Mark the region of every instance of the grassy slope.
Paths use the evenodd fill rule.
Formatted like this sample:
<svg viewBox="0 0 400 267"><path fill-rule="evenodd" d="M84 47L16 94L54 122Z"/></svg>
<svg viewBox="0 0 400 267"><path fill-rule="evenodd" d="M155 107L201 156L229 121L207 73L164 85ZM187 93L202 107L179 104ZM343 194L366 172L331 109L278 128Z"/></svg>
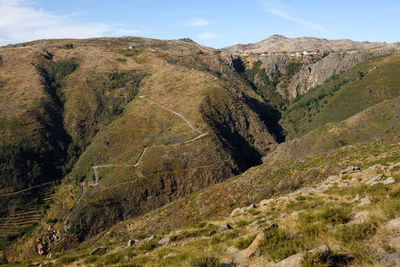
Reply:
<svg viewBox="0 0 400 267"><path fill-rule="evenodd" d="M349 165L357 165L365 172L369 167L374 166L373 172L369 173L371 177L379 173L394 177L398 182L400 178L400 168L395 168L390 170L386 167L399 161L399 144L391 145L372 143L361 145L349 146L325 153L308 157L301 161L288 161L258 166L241 175L180 200L134 220L125 221L116 225L106 233L84 243L77 249L61 254L57 254L52 261L57 264L78 263L92 264L96 266L109 265L137 264L147 266L189 266L201 258L212 257L229 263L231 256L224 250L232 245L240 249L246 248L252 241L257 233L249 224L267 226L270 219L284 227L283 232L293 237L278 249L268 250L268 242L264 242L263 256L257 260L279 260L295 252L310 249L322 244L327 244L332 247L338 246L355 264L378 264L374 253L392 249L383 240L391 235L383 225L388 220L399 216L398 183L389 186L380 185L369 187L357 182L350 187L343 188L336 185L324 193L311 194L305 197L294 196L282 198L274 205L250 210L242 215L231 217L227 215L236 207L243 207L267 198L278 198L305 186L312 186L326 179L329 175L336 174ZM346 225L352 208L354 212L366 210L371 213L371 220L357 227ZM132 247L121 247L130 239L140 239L153 234L157 235L156 240L146 245L136 245ZM370 196L372 204L359 208L356 202L350 202L358 193L361 197ZM209 238L208 231L217 229L219 225L227 222L233 226L233 230L220 232ZM93 247L107 246L108 250L104 255L88 256ZM174 240L168 245L164 246L157 245L156 241L167 235ZM298 217L289 215L294 211L305 209L304 213ZM341 175L342 181L350 181L352 177ZM177 253L169 258L163 258L170 253ZM282 214L287 215L282 219L277 218ZM229 206L226 201L233 203ZM40 262L47 261L41 258ZM313 225L311 230L309 224Z"/></svg>
<svg viewBox="0 0 400 267"><path fill-rule="evenodd" d="M145 145L151 147L146 153L139 167L115 167L98 169L100 177L100 185L96 188L87 188L87 194L71 217L70 221L80 223L82 218L89 220L84 225L100 222L98 215L109 225L100 225L101 230L118 220L142 213L231 176L240 169L227 148L222 145L216 132L205 122L200 107L207 96L219 95L218 99L212 103L216 116L224 116L223 126L229 131L237 131L236 127L241 127L239 137L262 152L274 143L265 126L247 101L263 101L237 78L220 55L202 52L192 44L147 40L132 51L127 49L122 38L120 44L118 40L102 41L74 41L73 48L60 47L65 41L61 40L33 43L39 50L45 48L52 53L57 61L73 59L79 64L78 68L62 82L63 109L64 127L72 139L68 151L70 161L67 167L74 169L57 189L46 215L38 227L19 242L18 249L14 251L17 257L33 256L31 241L46 229L45 219L57 218L59 222L55 227L61 230L61 223L66 213L81 193L80 181L93 183L93 165L110 164L134 164ZM138 93L184 115L199 130L210 135L189 144L178 144L197 135L177 116L139 98ZM122 214L114 214L112 209L118 205L122 208Z"/></svg>
<svg viewBox="0 0 400 267"><path fill-rule="evenodd" d="M311 90L306 94L298 99L282 116L281 124L287 133L288 139L295 137L301 136L315 128L322 126L330 122L339 122L357 113L370 106L380 102L400 95L400 87L399 83L400 69L400 55L397 54L388 56L370 59L343 73L332 77L322 85Z"/></svg>
<svg viewBox="0 0 400 267"><path fill-rule="evenodd" d="M322 127L313 130L301 137L283 143L274 151L263 159L265 162L273 160L290 159L300 159L310 154L325 152L345 145L366 142L396 142L400 137L400 116L399 112L400 102L400 96L372 106L353 116L341 122L328 123Z"/></svg>

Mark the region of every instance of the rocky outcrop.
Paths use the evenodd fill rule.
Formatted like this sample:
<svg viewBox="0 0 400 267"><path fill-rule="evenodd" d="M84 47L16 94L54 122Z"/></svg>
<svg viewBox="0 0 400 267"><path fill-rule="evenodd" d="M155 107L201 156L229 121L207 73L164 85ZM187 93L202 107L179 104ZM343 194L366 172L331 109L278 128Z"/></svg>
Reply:
<svg viewBox="0 0 400 267"><path fill-rule="evenodd" d="M324 51L337 51L352 50L369 49L376 48L385 44L381 43L373 42L358 42L346 39L336 40L329 40L321 38L306 37L292 38L288 38L281 35L276 34L271 36L266 39L253 44L240 44L228 47L223 49L225 51L234 51L243 50L255 53L265 53L285 51L287 52L298 51L307 51L317 49Z"/></svg>
<svg viewBox="0 0 400 267"><path fill-rule="evenodd" d="M284 80L279 83L276 88L277 92L284 97L287 97L291 100L300 95L304 94L310 89L322 84L334 74L339 74L374 56L391 53L392 50L379 49L379 50L364 51L330 52L331 53L326 52L318 55L312 55L301 58L297 58L294 60L300 62L303 64L299 72L295 73L290 79L289 81ZM267 75L271 80L275 72L285 73L285 69L288 63L293 62L294 58L286 55L256 56L255 54L254 58L261 61Z"/></svg>

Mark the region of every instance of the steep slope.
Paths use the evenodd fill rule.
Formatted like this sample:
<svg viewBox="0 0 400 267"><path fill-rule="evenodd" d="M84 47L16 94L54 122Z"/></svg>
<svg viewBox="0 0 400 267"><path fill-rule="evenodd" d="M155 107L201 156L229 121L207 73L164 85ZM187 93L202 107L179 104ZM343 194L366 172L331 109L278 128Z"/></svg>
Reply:
<svg viewBox="0 0 400 267"><path fill-rule="evenodd" d="M330 122L337 122L345 119L357 113L370 106L385 100L399 96L400 92L399 83L399 78L400 54L396 54L387 56L374 58L356 66L350 70L339 75L332 76L329 80L322 85L315 88L308 93L299 98L284 112L283 117L280 123L287 132L289 138L301 136L313 129L324 125Z"/></svg>
<svg viewBox="0 0 400 267"><path fill-rule="evenodd" d="M83 244L78 248L62 254L55 254L52 259L39 259L33 263L42 263L98 265L183 266L224 263L271 266L282 260L278 266L299 266L302 259L321 264L390 266L393 261L394 250L398 248L399 212L399 187L398 183L400 178L399 145L371 143L362 145L350 146L305 158L301 161L285 161L256 167L241 175L186 198L179 200L139 218L121 222L104 234ZM316 253L311 257L305 252L318 247L323 254ZM234 201L228 208L226 201ZM263 191L263 195L253 194L258 191Z"/></svg>
<svg viewBox="0 0 400 267"><path fill-rule="evenodd" d="M14 238L19 238L6 254L12 260L35 258L34 240L39 237L47 240L53 254L78 246L78 256L57 260L57 264L67 264L86 257L93 246L113 246L134 237L138 239L161 230L173 229L228 215L234 208L241 207L312 184L340 171L352 163L364 169L383 160L392 163L398 155L398 134L400 129L398 76L399 55L388 49L366 51L325 53L297 58L287 55L266 57L264 61L258 55L241 59L201 46L187 39L166 41L130 37L81 40L43 40L0 49L3 61L0 70L2 115L6 121L1 127L4 150L12 146L25 148L21 144L29 140L35 162L28 164L22 153L18 153L9 161L6 152L2 153L2 171L15 181L2 195L0 228L9 231L0 248L4 248ZM125 263L134 258L139 263L149 264L152 256L142 255L159 245L143 241L143 247L121 257ZM24 75L8 75L18 68L18 60L31 79L27 84ZM58 242L47 239L49 221L59 236ZM195 233L211 233L215 227L211 226ZM48 183L50 190L35 190ZM25 95L28 84L34 95ZM392 55L367 59L373 56L388 53ZM221 249L221 240L212 240ZM296 88L292 95L287 88ZM38 112L33 108L39 101ZM354 49L366 47L355 44ZM111 259L107 264L118 264ZM189 263L186 257L180 262ZM29 229L22 228L37 223Z"/></svg>
<svg viewBox="0 0 400 267"><path fill-rule="evenodd" d="M117 221L141 214L208 186L222 181L260 163L263 156L275 147L277 142L269 132L268 105L243 82L229 65L225 56L186 40L162 41L138 38L102 38L87 40L44 40L1 49L5 84L2 90L5 114L11 118L18 115L23 119L30 118L41 121L37 113L32 113L27 105L20 105L25 96L25 87L17 83L17 77L6 77L15 62L21 61L23 66L31 67L31 74L37 82L31 83L36 97L48 98L53 109L45 109L44 114L52 119L43 133L42 139L54 142L48 148L40 143L33 143L33 148L41 151L47 157L33 156L41 159L43 164L52 164L60 172L41 176L43 181L32 183L33 176L24 170L20 171L28 182L23 184L16 180L14 189L29 189L33 186L47 181L60 179L67 174L61 186L57 186L57 191L52 209L47 209L47 214L58 221L55 227L66 230L73 236L83 240L96 234L111 226ZM20 132L18 138L31 138L30 128L22 135L22 126L8 127L6 123L3 132L4 145L9 146L16 134L7 133L12 129ZM21 51L30 51L25 63L18 59L18 55L26 55ZM8 206L4 205L1 210L4 217L9 215ZM29 102L34 106L35 97L28 97ZM18 91L11 91L13 82ZM52 155L52 149L62 154ZM8 154L2 153L5 161Z"/></svg>

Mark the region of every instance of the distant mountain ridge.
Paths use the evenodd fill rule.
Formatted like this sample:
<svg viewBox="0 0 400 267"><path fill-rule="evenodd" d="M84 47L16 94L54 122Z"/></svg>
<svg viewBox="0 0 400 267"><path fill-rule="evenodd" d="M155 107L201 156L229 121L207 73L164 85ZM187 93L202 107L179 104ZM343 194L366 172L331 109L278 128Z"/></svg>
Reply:
<svg viewBox="0 0 400 267"><path fill-rule="evenodd" d="M353 41L348 39L332 40L322 39L324 38L306 37L290 38L276 34L256 43L242 44L233 45L222 49L222 50L231 52L236 51L246 51L258 53L271 52L280 52L284 51L288 52L318 49L324 51L338 51L357 50L372 49L384 46L390 46L394 44L389 44L377 42L361 42Z"/></svg>

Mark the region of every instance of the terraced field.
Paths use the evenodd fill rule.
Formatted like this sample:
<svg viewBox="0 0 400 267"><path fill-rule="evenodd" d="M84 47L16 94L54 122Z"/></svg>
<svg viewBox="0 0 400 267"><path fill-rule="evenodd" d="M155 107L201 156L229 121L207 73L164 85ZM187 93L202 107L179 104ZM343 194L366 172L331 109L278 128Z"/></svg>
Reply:
<svg viewBox="0 0 400 267"><path fill-rule="evenodd" d="M14 194L9 194L0 196L0 202L2 206L8 205L8 214L1 214L0 221L0 238L3 238L17 235L24 229L34 224L40 220L45 211L45 207L50 203L51 197L54 192L53 188L51 184L44 184L44 185L21 191Z"/></svg>

